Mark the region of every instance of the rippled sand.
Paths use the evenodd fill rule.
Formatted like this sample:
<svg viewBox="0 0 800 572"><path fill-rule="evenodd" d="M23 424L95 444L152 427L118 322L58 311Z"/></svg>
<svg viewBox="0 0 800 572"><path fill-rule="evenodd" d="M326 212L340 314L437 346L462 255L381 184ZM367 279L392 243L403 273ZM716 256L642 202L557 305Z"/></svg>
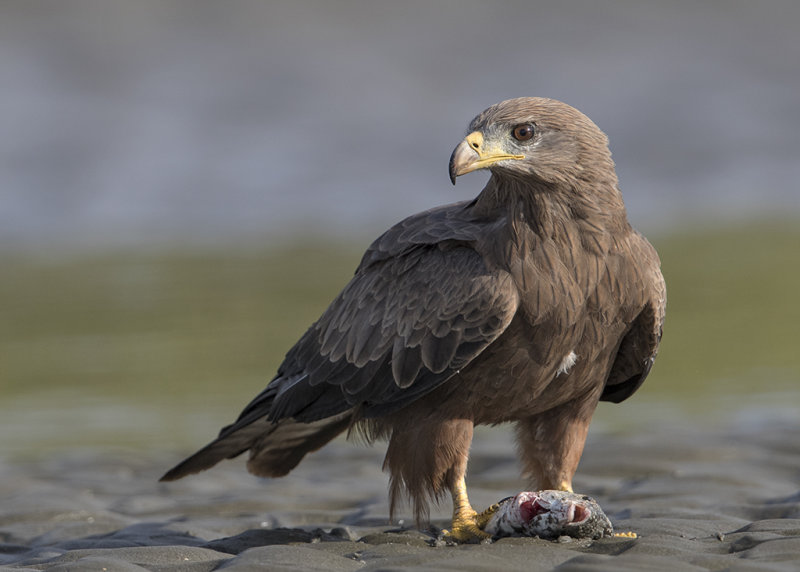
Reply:
<svg viewBox="0 0 800 572"><path fill-rule="evenodd" d="M45 570L342 570L548 570L558 566L560 570L796 570L800 555L800 496L797 473L800 462L800 425L782 422L754 428L735 427L727 431L685 427L678 431L644 430L630 435L593 434L576 479L576 489L596 497L619 530L637 531L639 539L554 542L528 538L505 539L490 545L438 546L429 534L408 528L409 522L389 523L385 475L380 472L382 446L362 447L338 441L307 459L290 477L276 480L259 480L248 475L238 460L171 485L157 484L156 479L179 455L107 453L98 450L64 452L49 458L0 464L0 565ZM483 507L523 488L507 430L479 431L474 445L469 481L474 505ZM433 512L433 526L447 525L447 505Z"/></svg>

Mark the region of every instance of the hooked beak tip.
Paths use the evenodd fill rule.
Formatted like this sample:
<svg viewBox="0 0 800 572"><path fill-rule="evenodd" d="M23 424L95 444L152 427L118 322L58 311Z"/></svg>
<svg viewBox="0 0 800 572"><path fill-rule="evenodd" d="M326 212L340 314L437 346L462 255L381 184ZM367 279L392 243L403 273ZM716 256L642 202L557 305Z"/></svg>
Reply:
<svg viewBox="0 0 800 572"><path fill-rule="evenodd" d="M466 139L457 146L450 157L449 166L449 174L452 185L455 185L457 177L470 171L472 166L480 156L468 145Z"/></svg>

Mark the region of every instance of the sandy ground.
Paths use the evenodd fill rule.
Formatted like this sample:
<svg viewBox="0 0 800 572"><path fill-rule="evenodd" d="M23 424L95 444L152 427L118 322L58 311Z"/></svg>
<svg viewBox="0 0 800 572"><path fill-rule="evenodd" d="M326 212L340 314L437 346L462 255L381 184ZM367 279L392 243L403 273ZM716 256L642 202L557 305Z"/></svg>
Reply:
<svg viewBox="0 0 800 572"><path fill-rule="evenodd" d="M640 538L550 542L531 538L505 539L490 545L435 546L429 535L407 528L410 522L388 522L385 475L380 472L382 446L362 447L338 441L309 458L288 478L264 481L247 475L240 461L229 462L207 473L167 485L155 482L160 473L180 457L176 454L115 451L66 451L44 459L0 462L0 569L117 571L154 570L210 571L215 570L564 570L597 571L683 570L778 571L800 570L800 424L774 423L749 424L726 430L648 428L636 434L592 434L575 482L576 489L597 498L618 530L636 531ZM508 430L479 431L474 444L469 481L473 504L479 508L523 489ZM446 526L448 505L432 513L434 525Z"/></svg>

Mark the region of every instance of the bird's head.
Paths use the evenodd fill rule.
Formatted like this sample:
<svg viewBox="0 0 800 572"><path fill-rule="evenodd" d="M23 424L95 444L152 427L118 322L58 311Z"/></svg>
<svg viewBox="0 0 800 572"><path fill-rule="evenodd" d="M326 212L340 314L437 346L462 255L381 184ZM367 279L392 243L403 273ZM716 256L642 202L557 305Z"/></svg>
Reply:
<svg viewBox="0 0 800 572"><path fill-rule="evenodd" d="M449 169L451 181L455 184L456 177L479 169L489 169L495 177L529 180L553 184L567 184L583 181L598 182L593 180L594 176L614 177L614 171L606 136L589 118L569 105L551 99L527 97L503 101L488 108L471 121L468 134L455 149L450 158Z"/></svg>

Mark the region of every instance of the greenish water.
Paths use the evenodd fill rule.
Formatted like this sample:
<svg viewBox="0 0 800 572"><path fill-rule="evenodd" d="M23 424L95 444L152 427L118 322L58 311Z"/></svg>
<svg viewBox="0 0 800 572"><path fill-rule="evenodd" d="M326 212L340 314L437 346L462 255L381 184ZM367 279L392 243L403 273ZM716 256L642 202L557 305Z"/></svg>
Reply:
<svg viewBox="0 0 800 572"><path fill-rule="evenodd" d="M108 446L186 449L199 445L238 413L241 407L267 383L286 351L351 276L366 243L360 245L327 243L207 251L173 250L62 256L2 255L0 345L0 448L7 453L21 454L58 448ZM794 414L800 411L800 313L800 224L785 222L688 231L674 236L654 237L668 285L668 313L661 353L650 378L636 396L620 406L601 406L596 417L599 427L626 429L650 423L679 423L743 416Z"/></svg>

